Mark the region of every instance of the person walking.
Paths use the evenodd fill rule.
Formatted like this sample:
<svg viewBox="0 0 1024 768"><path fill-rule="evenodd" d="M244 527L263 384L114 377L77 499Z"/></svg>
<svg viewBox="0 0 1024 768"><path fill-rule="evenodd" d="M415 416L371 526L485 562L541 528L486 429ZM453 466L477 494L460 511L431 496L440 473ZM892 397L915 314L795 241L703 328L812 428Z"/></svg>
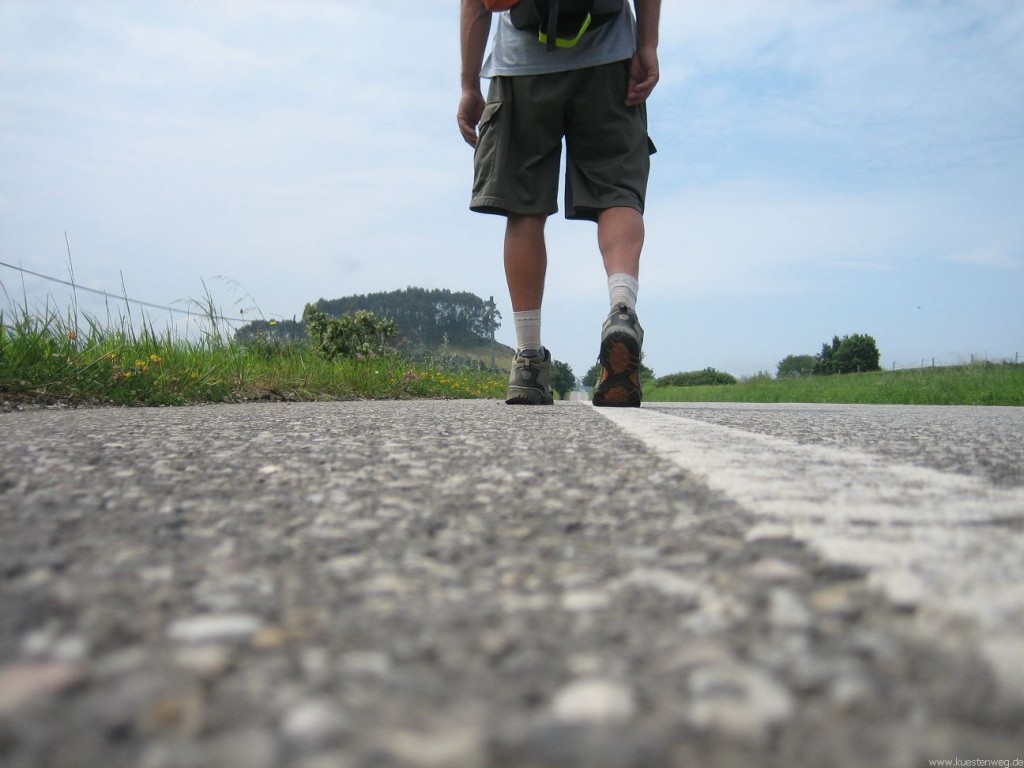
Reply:
<svg viewBox="0 0 1024 768"><path fill-rule="evenodd" d="M610 311L603 324L598 359L602 370L592 398L596 406L639 406L643 397L639 375L643 332L636 311L640 259L645 233L643 217L651 156L656 150L648 135L646 103L659 78L657 47L661 0L633 0L635 14L628 0L561 1L561 7L584 4L590 10L565 20L566 29L551 30L551 5L559 6L558 0L507 2L496 0L462 0L460 25L462 91L456 119L462 136L474 149L474 178L470 210L505 216L504 265L517 340L506 403L532 405L553 403L550 385L551 354L541 342L541 313L547 262L545 227L549 215L556 214L562 143L566 146L565 218L597 223L597 239L608 281ZM493 43L485 62L493 15L498 16ZM490 80L486 100L481 90L481 77Z"/></svg>

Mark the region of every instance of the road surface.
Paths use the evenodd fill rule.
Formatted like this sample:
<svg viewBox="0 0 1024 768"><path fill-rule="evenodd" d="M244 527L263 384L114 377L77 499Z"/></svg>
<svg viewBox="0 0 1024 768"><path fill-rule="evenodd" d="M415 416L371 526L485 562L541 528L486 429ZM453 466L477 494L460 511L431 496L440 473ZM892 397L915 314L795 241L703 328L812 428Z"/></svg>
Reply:
<svg viewBox="0 0 1024 768"><path fill-rule="evenodd" d="M1024 409L805 406L663 405L613 411L566 403L550 408L509 408L495 401L222 405L166 409L33 410L0 415L0 766L84 766L200 767L537 766L928 765L931 760L1024 759L1024 572Z"/></svg>

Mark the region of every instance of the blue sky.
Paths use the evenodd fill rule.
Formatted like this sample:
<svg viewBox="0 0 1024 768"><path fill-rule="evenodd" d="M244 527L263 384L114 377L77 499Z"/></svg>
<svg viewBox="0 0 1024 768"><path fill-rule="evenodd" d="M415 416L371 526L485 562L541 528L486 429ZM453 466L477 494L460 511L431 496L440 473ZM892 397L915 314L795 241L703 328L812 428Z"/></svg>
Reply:
<svg viewBox="0 0 1024 768"><path fill-rule="evenodd" d="M160 304L200 297L205 283L225 313L291 317L315 299L419 286L494 295L505 318L498 340L515 342L501 264L502 220L467 211L473 161L454 124L458 96L458 3L346 0L332 2L0 0L0 260L57 277L68 277L67 234L79 283ZM1020 0L717 0L665 0L663 11L660 84L650 102L651 134L659 149L652 171L638 310L647 332L646 361L658 374L712 367L741 376L774 369L787 354L814 354L834 335L869 333L878 341L884 367L1024 354L1024 8ZM543 343L581 374L593 363L608 297L592 226L557 218L548 223L550 261L544 311ZM69 289L0 268L0 280L13 301L68 306ZM81 297L86 307L102 313L102 300Z"/></svg>

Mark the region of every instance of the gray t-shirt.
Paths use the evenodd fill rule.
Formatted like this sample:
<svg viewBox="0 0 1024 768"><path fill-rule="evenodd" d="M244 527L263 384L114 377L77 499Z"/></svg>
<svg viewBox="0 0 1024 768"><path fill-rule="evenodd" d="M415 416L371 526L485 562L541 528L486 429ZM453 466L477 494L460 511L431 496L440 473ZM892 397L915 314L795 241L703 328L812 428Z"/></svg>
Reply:
<svg viewBox="0 0 1024 768"><path fill-rule="evenodd" d="M536 33L515 29L507 12L500 12L490 52L483 65L481 76L485 77L545 74L597 66L631 58L636 48L635 21L630 3L625 1L620 16L588 31L574 47L549 51L546 45L539 42Z"/></svg>

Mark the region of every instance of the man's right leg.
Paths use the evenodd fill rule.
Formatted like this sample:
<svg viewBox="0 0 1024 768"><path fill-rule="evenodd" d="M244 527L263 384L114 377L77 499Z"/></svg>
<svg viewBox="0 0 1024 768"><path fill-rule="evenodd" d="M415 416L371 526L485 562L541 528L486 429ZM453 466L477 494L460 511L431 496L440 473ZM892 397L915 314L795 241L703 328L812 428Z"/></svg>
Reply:
<svg viewBox="0 0 1024 768"><path fill-rule="evenodd" d="M507 404L553 404L550 384L551 354L542 348L540 336L540 321L546 273L547 259L544 231L547 214L526 215L510 213L507 218L504 248L504 263L517 337L517 351L510 377Z"/></svg>
<svg viewBox="0 0 1024 768"><path fill-rule="evenodd" d="M598 218L598 233L599 243L609 280L611 310L602 328L599 362L601 366L600 378L594 390L593 404L599 406L638 407L642 400L642 387L639 374L644 333L635 311L637 281L640 257L644 239L644 226L642 214L631 207L614 207L601 212Z"/></svg>

